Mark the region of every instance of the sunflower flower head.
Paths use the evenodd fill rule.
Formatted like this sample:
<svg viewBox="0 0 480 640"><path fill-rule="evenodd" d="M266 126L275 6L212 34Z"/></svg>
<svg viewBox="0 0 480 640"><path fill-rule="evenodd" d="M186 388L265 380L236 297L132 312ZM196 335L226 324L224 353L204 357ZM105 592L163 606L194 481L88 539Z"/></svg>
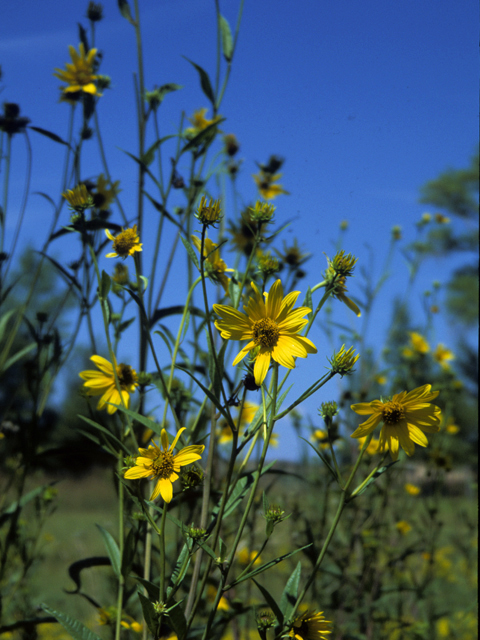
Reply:
<svg viewBox="0 0 480 640"><path fill-rule="evenodd" d="M207 108L202 108L194 112L193 116L188 119L192 125L192 127L185 129L184 133L187 138L192 139L208 127L216 123L223 118L219 114L211 119L205 117L208 110Z"/></svg>
<svg viewBox="0 0 480 640"><path fill-rule="evenodd" d="M122 231L118 236L114 237L107 228L105 231L106 235L113 243L113 247L114 251L106 255L106 257L120 257L124 259L129 256L133 256L135 252L142 251L142 243L140 243L140 239L137 233L137 225L135 225L131 228L128 228Z"/></svg>
<svg viewBox="0 0 480 640"><path fill-rule="evenodd" d="M234 272L234 269L228 268L223 259L221 259L218 246L208 238L205 238L203 250L204 262L204 268L207 275L214 283L217 283L222 285L226 294L228 293L228 288L230 280L226 275L227 272ZM196 236L192 235L191 238L194 245L199 252L201 249L201 240Z"/></svg>
<svg viewBox="0 0 480 640"><path fill-rule="evenodd" d="M72 189L61 194L67 201L70 209L81 214L87 209L93 206L94 201L85 184L81 183Z"/></svg>
<svg viewBox="0 0 480 640"><path fill-rule="evenodd" d="M114 183L110 183L105 177L103 173L98 176L97 181L93 195L93 206L101 211L107 211L112 204L120 190L119 188L120 181L115 181Z"/></svg>
<svg viewBox="0 0 480 640"><path fill-rule="evenodd" d="M405 491L410 495L412 496L416 496L420 494L422 489L418 486L410 483L406 483L404 486Z"/></svg>
<svg viewBox="0 0 480 640"><path fill-rule="evenodd" d="M263 199L268 200L274 199L276 197L281 194L288 194L290 193L281 186L278 182L282 175L281 173L273 174L267 173L261 170L259 173L252 176L258 188L259 192Z"/></svg>
<svg viewBox="0 0 480 640"><path fill-rule="evenodd" d="M390 400L375 400L371 402L351 405L351 409L361 415L369 415L370 417L358 427L351 437L358 438L367 436L381 423L383 423L379 439L378 451L383 453L388 449L393 460L397 460L400 446L409 457L414 454L415 444L426 447L428 443L425 433L439 432L441 419L441 409L429 402L438 396L439 391L431 392L431 385L426 384L411 391L393 395Z"/></svg>
<svg viewBox="0 0 480 640"><path fill-rule="evenodd" d="M264 281L265 281L271 276L279 272L281 267L278 259L272 255L270 251L266 252L259 251L257 266L258 272L262 274Z"/></svg>
<svg viewBox="0 0 480 640"><path fill-rule="evenodd" d="M357 305L347 296L347 288L346 283L347 277L352 276L357 259L351 254L345 255L344 251L340 251L331 261L327 256L328 267L324 275L324 281L321 285L326 287L330 294L340 300L360 318L361 312Z"/></svg>
<svg viewBox="0 0 480 640"><path fill-rule="evenodd" d="M118 364L114 363L120 390L117 389L114 370L112 363L101 356L95 355L90 358L100 370L85 370L78 375L85 381L83 386L87 396L101 396L97 406L98 410L106 409L109 414L113 414L117 411L117 407L112 405L118 405L122 404L122 399L126 408L129 408L130 394L133 393L138 385L136 371L126 364L122 363Z"/></svg>
<svg viewBox="0 0 480 640"><path fill-rule="evenodd" d="M449 361L455 359L454 353L444 345L441 343L437 345L433 355L434 360L440 365L442 369L447 370L451 367Z"/></svg>
<svg viewBox="0 0 480 640"><path fill-rule="evenodd" d="M340 350L337 354L335 352L329 361L331 366L331 372L338 374L342 377L353 373L353 367L359 358L361 354L355 354L355 350L352 346L346 351L343 344Z"/></svg>
<svg viewBox="0 0 480 640"><path fill-rule="evenodd" d="M220 200L210 200L207 205L207 200L205 196L202 196L199 207L194 215L203 225L207 227L215 224L219 222L223 216L221 215L221 211Z"/></svg>
<svg viewBox="0 0 480 640"><path fill-rule="evenodd" d="M332 632L329 628L330 622L324 619L323 612L316 613L307 611L295 619L289 633L289 637L295 640L326 640L325 636Z"/></svg>
<svg viewBox="0 0 480 640"><path fill-rule="evenodd" d="M171 502L173 495L172 483L178 479L181 467L192 463L200 459L205 447L201 445L193 445L185 447L174 455L174 451L181 433L186 429L182 427L177 434L170 446L166 430L162 429L160 437L160 447L153 442L147 449L140 448L135 466L127 470L123 476L127 479L151 478L157 481L154 489L150 497L150 501L154 500L160 495L166 503Z"/></svg>
<svg viewBox="0 0 480 640"><path fill-rule="evenodd" d="M261 386L267 374L272 359L279 364L290 369L295 368L295 358L318 352L315 345L305 337L298 335L301 330L309 321L302 317L312 311L307 306L292 310L300 292L292 292L284 297L281 281L277 279L272 285L268 294L262 295L254 282L250 283L254 294L244 307L244 314L232 307L217 304L213 305L214 312L221 318L215 321L215 325L225 340L246 340L247 344L241 350L234 360L233 365L238 364L249 352L254 360L254 375L256 385Z"/></svg>
<svg viewBox="0 0 480 640"><path fill-rule="evenodd" d="M86 54L83 42L80 43L78 54L73 46L69 46L70 55L73 63L66 63L66 70L56 69L54 75L68 86L61 87L62 95L72 93L83 92L92 95L101 96L94 82L98 77L94 74L95 57L98 49L90 49Z"/></svg>
<svg viewBox="0 0 480 640"><path fill-rule="evenodd" d="M276 624L277 620L275 614L270 610L261 610L256 613L256 621L257 627L259 631L264 633L267 629L271 628Z"/></svg>
<svg viewBox="0 0 480 640"><path fill-rule="evenodd" d="M250 220L254 222L262 224L272 222L274 216L275 206L271 204L257 200L257 201L254 207L250 207Z"/></svg>

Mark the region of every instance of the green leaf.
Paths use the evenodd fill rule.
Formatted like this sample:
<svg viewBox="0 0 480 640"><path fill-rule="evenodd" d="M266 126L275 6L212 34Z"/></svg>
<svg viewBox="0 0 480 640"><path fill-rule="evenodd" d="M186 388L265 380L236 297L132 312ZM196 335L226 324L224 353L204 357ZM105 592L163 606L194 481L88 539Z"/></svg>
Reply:
<svg viewBox="0 0 480 640"><path fill-rule="evenodd" d="M190 563L190 558L186 561L187 556L189 556L190 552L187 544L184 545L179 555L170 577L171 585L177 588L181 585L185 577L189 567Z"/></svg>
<svg viewBox="0 0 480 640"><path fill-rule="evenodd" d="M118 4L120 12L123 17L128 20L131 25L135 26L135 22L132 17L129 5L127 1L128 0L118 0Z"/></svg>
<svg viewBox="0 0 480 640"><path fill-rule="evenodd" d="M65 614L52 609L45 604L42 604L41 607L46 613L56 618L57 620L71 636L75 640L102 640L99 636L92 632L79 621Z"/></svg>
<svg viewBox="0 0 480 640"><path fill-rule="evenodd" d="M203 91L206 96L210 101L213 107L215 108L215 99L211 83L208 75L206 71L201 67L185 56L182 56L191 64L192 64L199 74L200 79L201 87Z"/></svg>
<svg viewBox="0 0 480 640"><path fill-rule="evenodd" d="M16 353L6 360L0 373L3 373L11 367L11 366L25 355L31 351L36 347L36 343L32 343L21 349Z"/></svg>
<svg viewBox="0 0 480 640"><path fill-rule="evenodd" d="M175 91L180 90L184 87L183 86L175 83L166 83L156 90L156 95L157 95L160 102L162 102L164 97L169 93Z"/></svg>
<svg viewBox="0 0 480 640"><path fill-rule="evenodd" d="M219 14L219 25L221 33L222 44L222 48L223 54L227 62L231 62L233 54L233 41L230 27L228 22L225 17Z"/></svg>
<svg viewBox="0 0 480 640"><path fill-rule="evenodd" d="M105 300L107 297L111 287L111 280L109 275L103 270L102 271L101 278L101 282L99 294L99 297Z"/></svg>
<svg viewBox="0 0 480 640"><path fill-rule="evenodd" d="M279 624L279 625L283 625L284 617L275 599L271 595L267 589L261 585L253 578L251 579L260 591L265 599L269 607L271 608L275 615Z"/></svg>
<svg viewBox="0 0 480 640"><path fill-rule="evenodd" d="M151 582L143 578L136 576L136 579L143 585L152 601L156 601L158 599L159 591L159 585Z"/></svg>
<svg viewBox="0 0 480 640"><path fill-rule="evenodd" d="M361 489L358 490L358 487L353 491L351 496L347 500L347 502L350 501L363 494L372 483L373 483L384 473L391 467L400 460L397 460L390 463L385 466L379 468L368 480Z"/></svg>
<svg viewBox="0 0 480 640"><path fill-rule="evenodd" d="M176 368L188 374L196 383L200 388L207 396L217 408L225 419L228 421L228 417L219 399L204 385L187 369L179 365L176 365Z"/></svg>
<svg viewBox="0 0 480 640"><path fill-rule="evenodd" d="M100 431L108 436L108 438L118 445L123 451L127 455L131 454L130 453L127 447L113 434L107 429L101 425L86 417L79 414L77 414L77 418L78 417L99 431Z"/></svg>
<svg viewBox="0 0 480 640"><path fill-rule="evenodd" d="M289 578L282 594L279 606L283 614L285 620L289 619L297 598L301 572L301 563L299 562Z"/></svg>
<svg viewBox="0 0 480 640"><path fill-rule="evenodd" d="M1 316L0 321L0 341L2 340L7 326L8 322L15 312L17 310L13 309L9 311L8 311Z"/></svg>
<svg viewBox="0 0 480 640"><path fill-rule="evenodd" d="M217 129L219 124L225 121L226 118L219 118L214 122L203 129L193 138L180 150L180 154L190 150L195 149L208 140L213 139L213 135Z"/></svg>
<svg viewBox="0 0 480 640"><path fill-rule="evenodd" d="M157 423L146 417L134 411L127 409L120 405L118 405L118 409L127 415L134 420L138 422L146 427L151 430L158 435L160 435L161 431L160 427Z"/></svg>
<svg viewBox="0 0 480 640"><path fill-rule="evenodd" d="M111 534L104 528L101 525L97 524L96 525L102 536L113 570L117 577L120 577L121 573L121 560L120 551L118 546L115 540Z"/></svg>
<svg viewBox="0 0 480 640"><path fill-rule="evenodd" d="M183 611L180 606L180 603L176 603L173 607L169 608L168 613L168 618L172 625L175 633L179 638L184 636L187 628L185 616Z"/></svg>
<svg viewBox="0 0 480 640"><path fill-rule="evenodd" d="M53 481L46 484L39 486L23 496L19 501L14 501L0 513L0 526L12 515L19 509L21 510L28 503L39 495L43 493L46 488L53 486L57 483L57 481Z"/></svg>
<svg viewBox="0 0 480 640"><path fill-rule="evenodd" d="M138 596L140 600L141 605L144 618L148 628L154 637L157 637L158 616L155 611L153 603L144 595L138 591ZM157 595L158 598L158 592Z"/></svg>
<svg viewBox="0 0 480 640"><path fill-rule="evenodd" d="M300 436L300 438L306 442L315 452L320 458L326 466L336 481L339 482L336 471L335 470L326 457L310 442L304 438Z"/></svg>
<svg viewBox="0 0 480 640"><path fill-rule="evenodd" d="M200 540L197 540L198 545L215 561L217 559L217 555L211 547L204 542Z"/></svg>
<svg viewBox="0 0 480 640"><path fill-rule="evenodd" d="M176 135L168 135L159 139L154 143L150 147L144 154L142 157L142 160L145 165L148 166L152 163L155 157L155 153L162 143L171 138L176 137Z"/></svg>
<svg viewBox="0 0 480 640"><path fill-rule="evenodd" d="M54 141L64 145L70 148L70 145L59 136L56 134L45 129L38 127L33 126L29 126L29 128L49 138Z"/></svg>
<svg viewBox="0 0 480 640"><path fill-rule="evenodd" d="M239 579L231 583L230 583L229 587L232 587L248 579L253 578L253 576L260 574L286 559L307 548L311 546L311 543L310 543L302 547L293 551L276 558L266 563L246 574L241 576ZM298 584L297 589L298 591Z"/></svg>
<svg viewBox="0 0 480 640"><path fill-rule="evenodd" d="M200 266L198 260L197 255L193 247L188 240L186 240L183 236L179 236L184 246L185 247L190 258L196 267L199 272L200 270Z"/></svg>

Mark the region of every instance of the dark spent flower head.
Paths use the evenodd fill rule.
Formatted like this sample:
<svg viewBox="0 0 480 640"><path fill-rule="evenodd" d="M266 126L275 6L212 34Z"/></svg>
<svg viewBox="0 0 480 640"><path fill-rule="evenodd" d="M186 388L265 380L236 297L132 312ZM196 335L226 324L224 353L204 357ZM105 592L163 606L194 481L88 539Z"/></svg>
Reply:
<svg viewBox="0 0 480 640"><path fill-rule="evenodd" d="M90 1L87 8L87 14L86 16L90 21L95 22L102 20L103 16L103 6L101 3L97 3L91 0Z"/></svg>
<svg viewBox="0 0 480 640"><path fill-rule="evenodd" d="M3 116L0 116L0 130L4 131L7 135L12 136L17 133L24 132L26 127L30 121L30 119L25 117L20 117L20 108L18 104L5 102L3 105L4 111Z"/></svg>

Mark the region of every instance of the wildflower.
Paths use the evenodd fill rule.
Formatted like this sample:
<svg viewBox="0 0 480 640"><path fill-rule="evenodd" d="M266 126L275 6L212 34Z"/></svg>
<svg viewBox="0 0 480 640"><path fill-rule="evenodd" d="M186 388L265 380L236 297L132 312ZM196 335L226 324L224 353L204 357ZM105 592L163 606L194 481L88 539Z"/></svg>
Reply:
<svg viewBox="0 0 480 640"><path fill-rule="evenodd" d="M392 399L387 401L377 400L370 402L351 405L351 409L361 415L372 415L358 427L351 437L357 438L369 435L383 421L379 442L378 451L383 453L388 448L393 460L397 460L400 445L410 457L414 453L415 443L426 448L428 441L423 432L431 433L438 432L441 416L441 410L429 402L438 396L439 391L431 392L431 385L426 384L411 391L393 395Z"/></svg>
<svg viewBox="0 0 480 640"><path fill-rule="evenodd" d="M435 213L434 216L435 222L439 224L446 224L450 223L450 218L441 214L442 213Z"/></svg>
<svg viewBox="0 0 480 640"><path fill-rule="evenodd" d="M345 231L348 229L349 223L347 220L342 220L340 224L340 229L341 231Z"/></svg>
<svg viewBox="0 0 480 640"><path fill-rule="evenodd" d="M455 424L453 418L449 418L446 425L445 430L448 434L452 435L456 435L460 430L459 426Z"/></svg>
<svg viewBox="0 0 480 640"><path fill-rule="evenodd" d="M289 633L289 637L295 640L326 640L324 636L331 633L328 627L331 622L324 619L323 612L316 613L307 611L295 619L292 628Z"/></svg>
<svg viewBox="0 0 480 640"><path fill-rule="evenodd" d="M202 131L211 125L219 121L222 118L219 114L209 121L205 116L208 110L207 108L201 108L203 109L196 110L191 118L188 118L193 126L191 128L187 128L184 133L188 137L194 137Z"/></svg>
<svg viewBox="0 0 480 640"><path fill-rule="evenodd" d="M214 323L224 339L235 340L248 340L247 346L243 347L233 362L234 366L243 359L248 352L252 351L251 357L255 362L254 369L255 383L260 386L265 379L272 358L281 365L290 369L295 367L295 357L307 357L308 353L317 353L315 345L305 337L298 335L299 331L309 322L301 317L312 311L307 307L293 308L300 292L291 292L284 299L281 281L277 279L264 299L254 282L250 283L255 293L244 307L245 314L231 307L217 304L213 305L213 310L222 318Z"/></svg>
<svg viewBox="0 0 480 640"><path fill-rule="evenodd" d="M118 405L122 404L122 397L124 405L128 408L130 401L130 394L133 393L138 385L136 372L128 365L121 362L118 366L115 359L114 364L121 393L117 390L113 366L109 361L102 357L94 354L90 359L96 364L100 371L92 370L85 370L78 375L85 381L84 386L87 395L92 396L102 395L96 408L99 410L106 408L108 413L112 414L117 411L117 407L112 405Z"/></svg>
<svg viewBox="0 0 480 640"><path fill-rule="evenodd" d="M87 209L93 206L93 198L89 193L87 189L85 184L81 183L72 189L61 194L67 201L71 209L79 213L83 212Z"/></svg>
<svg viewBox="0 0 480 640"><path fill-rule="evenodd" d="M353 372L353 367L359 358L361 354L354 354L355 349L351 346L346 352L343 344L338 354L334 353L331 360L329 359L331 366L331 372L336 373L342 376L350 374Z"/></svg>
<svg viewBox="0 0 480 640"><path fill-rule="evenodd" d="M327 422L331 422L332 420L339 412L337 403L334 401L329 401L322 403L318 410L319 415Z"/></svg>
<svg viewBox="0 0 480 640"><path fill-rule="evenodd" d="M248 207L242 212L239 224L230 221L230 226L229 231L232 237L232 242L239 251L243 252L246 256L250 256L252 250L254 246L254 242L259 230L259 225L255 222L251 220L251 208Z"/></svg>
<svg viewBox="0 0 480 640"><path fill-rule="evenodd" d="M235 421L235 423L240 434L243 428L251 423L257 412L259 405L245 400L240 414L240 407L238 411L238 416ZM227 423L223 421L219 423L217 432L219 444L227 444L233 440L232 431L230 427Z"/></svg>
<svg viewBox="0 0 480 640"><path fill-rule="evenodd" d="M106 211L115 199L120 190L118 187L121 181L116 181L112 184L105 178L103 173L97 177L96 189L93 194L94 207L102 211Z"/></svg>
<svg viewBox="0 0 480 640"><path fill-rule="evenodd" d="M207 206L207 201L205 196L202 196L200 203L195 216L203 225L208 226L213 225L218 222L222 219L221 213L220 200L214 200L210 199L210 201Z"/></svg>
<svg viewBox="0 0 480 640"><path fill-rule="evenodd" d="M184 491L192 489L198 486L202 483L204 476L203 470L197 467L192 467L182 472L181 477L182 485Z"/></svg>
<svg viewBox="0 0 480 640"><path fill-rule="evenodd" d="M228 272L234 272L234 269L228 268L225 262L220 257L218 246L208 238L205 238L204 242L203 253L205 259L204 264L205 270L207 275L213 282L221 284L227 295L230 280L225 274ZM201 249L201 240L192 234L191 238L194 245L199 252Z"/></svg>
<svg viewBox="0 0 480 640"><path fill-rule="evenodd" d="M276 617L272 610L263 610L256 613L256 620L257 628L261 631L265 632L265 630L270 628L274 626L276 622Z"/></svg>
<svg viewBox="0 0 480 640"><path fill-rule="evenodd" d="M115 264L114 274L112 278L114 282L118 285L124 285L128 284L129 280L129 276L128 267L120 262Z"/></svg>
<svg viewBox="0 0 480 640"><path fill-rule="evenodd" d="M257 551L250 551L245 547L238 551L237 556L238 560L241 565L248 566L253 560L253 567L261 563L261 557Z"/></svg>
<svg viewBox="0 0 480 640"><path fill-rule="evenodd" d="M223 138L225 145L225 151L231 158L239 151L240 145L235 135L233 134L226 134Z"/></svg>
<svg viewBox="0 0 480 640"><path fill-rule="evenodd" d="M424 224L430 223L432 219L432 215L428 212L424 212L421 217L421 223Z"/></svg>
<svg viewBox="0 0 480 640"><path fill-rule="evenodd" d="M213 585L207 585L207 600L212 604L215 600L217 592L217 588ZM230 604L225 596L221 596L219 603L217 608L221 611L228 611L230 608Z"/></svg>
<svg viewBox="0 0 480 640"><path fill-rule="evenodd" d="M94 62L97 49L90 49L86 55L85 51L84 44L80 42L79 47L79 54L71 44L69 48L72 64L66 63L66 70L56 69L53 75L58 78L63 82L67 83L67 87L61 87L63 94L68 94L78 92L84 92L88 94L100 96L98 89L93 81L98 78L94 73Z"/></svg>
<svg viewBox="0 0 480 640"><path fill-rule="evenodd" d="M432 305L430 308L430 312L434 314L439 313L439 306L437 305Z"/></svg>
<svg viewBox="0 0 480 640"><path fill-rule="evenodd" d="M346 295L347 291L346 283L346 279L352 275L357 259L351 254L345 255L343 250L335 255L331 261L327 256L328 267L324 275L324 280L321 286L325 286L332 296L340 300L360 318L361 312L357 305Z"/></svg>
<svg viewBox="0 0 480 640"><path fill-rule="evenodd" d="M330 445L329 446L328 432L322 429L315 429L311 437L312 442L317 443L320 449L328 449Z"/></svg>
<svg viewBox="0 0 480 640"><path fill-rule="evenodd" d="M278 182L282 175L281 173L273 174L267 173L261 170L258 175L254 173L253 177L261 195L266 200L270 200L281 194L289 194Z"/></svg>
<svg viewBox="0 0 480 640"><path fill-rule="evenodd" d="M90 1L87 8L87 18L92 22L96 22L102 20L103 16L103 7L101 3L97 3L91 0Z"/></svg>
<svg viewBox="0 0 480 640"><path fill-rule="evenodd" d="M0 117L0 130L5 132L10 137L17 133L24 132L26 127L30 121L30 119L25 117L20 117L20 107L15 103L9 103L5 102L3 105L4 111L4 115Z"/></svg>
<svg viewBox="0 0 480 640"><path fill-rule="evenodd" d="M446 347L441 342L436 348L435 352L433 353L433 357L436 362L442 367L442 369L446 370L450 368L449 361L455 359L454 353Z"/></svg>
<svg viewBox="0 0 480 640"><path fill-rule="evenodd" d="M376 383L382 386L386 384L387 382L387 378L386 376L381 374L378 374L373 377Z"/></svg>
<svg viewBox="0 0 480 640"><path fill-rule="evenodd" d="M420 494L421 492L421 488L416 485L408 483L407 482L404 486L405 491L410 495L412 496L416 496Z"/></svg>
<svg viewBox="0 0 480 640"><path fill-rule="evenodd" d="M178 431L173 442L170 446L167 433L163 428L160 437L162 449L153 442L147 449L139 448L140 456L136 458L136 465L125 472L124 477L128 479L136 479L148 477L157 479L156 485L150 497L150 501L154 500L160 495L168 503L172 500L173 494L172 483L178 479L178 473L181 467L187 465L200 459L205 447L201 445L193 445L185 447L176 455L172 453L185 426Z"/></svg>
<svg viewBox="0 0 480 640"><path fill-rule="evenodd" d="M132 227L124 230L116 237L113 236L108 229L104 230L108 238L113 241L113 252L105 255L107 258L116 257L120 257L124 259L129 256L133 256L135 252L142 251L142 244L137 233L137 224Z"/></svg>
<svg viewBox="0 0 480 640"><path fill-rule="evenodd" d="M396 523L396 527L401 534L404 535L408 534L412 529L411 525L406 521L402 520Z"/></svg>
<svg viewBox="0 0 480 640"><path fill-rule="evenodd" d="M263 276L265 280L269 277L277 273L280 269L280 265L278 259L272 256L271 252L264 253L259 250L258 265L258 270Z"/></svg>
<svg viewBox="0 0 480 640"><path fill-rule="evenodd" d="M379 440L374 438L372 438L366 449L364 453L371 456L377 453L378 452ZM359 437L358 440L359 449L361 449L366 439L366 437Z"/></svg>
<svg viewBox="0 0 480 640"><path fill-rule="evenodd" d="M402 229L400 225L397 225L393 226L391 231L393 240L400 240L402 237Z"/></svg>
<svg viewBox="0 0 480 640"><path fill-rule="evenodd" d="M273 221L274 212L276 207L268 203L257 200L257 201L254 207L250 207L250 220L257 223L267 223Z"/></svg>
<svg viewBox="0 0 480 640"><path fill-rule="evenodd" d="M423 355L429 352L430 347L426 339L420 334L416 332L409 332L410 340L410 345L413 351Z"/></svg>

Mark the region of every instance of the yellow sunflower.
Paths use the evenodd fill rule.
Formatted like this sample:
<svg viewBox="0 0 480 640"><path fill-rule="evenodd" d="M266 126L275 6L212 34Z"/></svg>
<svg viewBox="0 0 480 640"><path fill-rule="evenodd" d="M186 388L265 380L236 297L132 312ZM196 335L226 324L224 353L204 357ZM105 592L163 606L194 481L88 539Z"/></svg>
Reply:
<svg viewBox="0 0 480 640"><path fill-rule="evenodd" d="M426 448L428 441L423 432L431 433L438 432L440 428L441 414L440 408L429 403L438 396L439 391L431 392L431 385L426 384L411 391L393 395L392 399L387 401L377 400L370 402L351 405L351 409L361 415L371 415L368 419L358 427L351 437L358 438L368 436L382 421L383 423L379 439L378 451L383 452L388 449L393 460L397 460L400 445L409 457L414 453L415 443Z"/></svg>
<svg viewBox="0 0 480 640"><path fill-rule="evenodd" d="M107 228L105 232L107 236L113 243L113 247L114 251L106 255L107 258L114 257L120 257L124 259L129 256L133 256L135 252L142 251L142 243L140 243L140 239L137 233L137 225L132 226L134 227L123 230L118 236L114 237Z"/></svg>
<svg viewBox="0 0 480 640"><path fill-rule="evenodd" d="M289 194L289 192L282 187L278 182L282 174L271 174L266 172L260 171L259 174L252 175L261 195L266 201L274 198L281 194Z"/></svg>
<svg viewBox="0 0 480 640"><path fill-rule="evenodd" d="M205 258L204 265L207 276L214 282L221 284L227 294L230 279L225 274L228 272L234 272L234 269L228 268L223 259L221 259L218 246L208 238L205 238L204 245L203 254ZM194 245L199 252L201 249L201 240L196 236L192 235L191 238Z"/></svg>
<svg viewBox="0 0 480 640"><path fill-rule="evenodd" d="M295 365L295 357L307 357L308 353L317 353L315 345L308 339L297 334L309 321L302 317L312 310L306 307L293 308L300 292L291 292L284 299L282 282L278 279L273 283L268 294L264 294L265 300L254 282L250 283L255 293L244 307L245 314L232 307L218 304L213 305L214 312L222 319L215 321L215 325L224 339L235 340L248 340L247 346L243 347L233 362L234 366L240 362L248 352L252 352L252 357L255 361L254 368L255 383L259 387L263 382L269 369L271 358L286 368L293 369Z"/></svg>
<svg viewBox="0 0 480 640"><path fill-rule="evenodd" d="M101 96L96 86L93 81L97 79L97 75L93 74L94 66L94 58L98 49L90 49L86 55L84 45L85 44L79 43L79 54L72 45L69 46L70 55L72 60L72 64L66 63L66 70L56 69L53 75L68 85L61 88L64 94L79 92L84 92L93 95Z"/></svg>
<svg viewBox="0 0 480 640"><path fill-rule="evenodd" d="M178 440L185 427L182 427L178 432L173 442L170 446L167 433L163 428L160 437L162 449L153 442L147 449L139 448L140 456L136 458L135 466L126 471L124 477L128 479L153 478L157 479L156 485L150 497L150 502L160 496L168 503L172 500L173 494L172 483L178 479L178 474L181 467L187 465L200 459L205 447L201 445L193 445L185 447L174 456L173 452Z"/></svg>
<svg viewBox="0 0 480 640"><path fill-rule="evenodd" d="M136 372L130 366L123 363L117 364L115 360L115 365L117 376L121 391L121 396L117 389L115 381L114 370L111 362L102 357L94 354L90 359L95 363L99 370L87 370L80 372L79 376L85 381L84 386L86 391L89 396L93 396L102 395L96 408L99 410L106 408L108 413L112 414L117 411L117 407L113 406L122 404L122 396L125 405L128 409L130 400L130 394L133 393L138 385Z"/></svg>
<svg viewBox="0 0 480 640"><path fill-rule="evenodd" d="M292 629L290 630L289 637L295 640L325 640L325 635L332 633L329 629L330 621L325 620L322 612L316 613L307 611L295 619Z"/></svg>

